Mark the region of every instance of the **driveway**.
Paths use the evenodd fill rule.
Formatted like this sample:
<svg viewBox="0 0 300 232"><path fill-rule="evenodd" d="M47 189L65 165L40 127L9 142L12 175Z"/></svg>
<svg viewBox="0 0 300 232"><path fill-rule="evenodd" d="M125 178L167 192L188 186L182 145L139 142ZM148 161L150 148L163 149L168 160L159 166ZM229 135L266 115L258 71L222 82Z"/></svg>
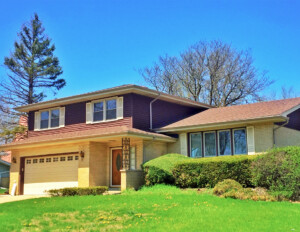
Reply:
<svg viewBox="0 0 300 232"><path fill-rule="evenodd" d="M9 202L25 200L30 199L46 197L50 197L51 196L45 195L22 195L18 196L4 195L0 195L0 204Z"/></svg>

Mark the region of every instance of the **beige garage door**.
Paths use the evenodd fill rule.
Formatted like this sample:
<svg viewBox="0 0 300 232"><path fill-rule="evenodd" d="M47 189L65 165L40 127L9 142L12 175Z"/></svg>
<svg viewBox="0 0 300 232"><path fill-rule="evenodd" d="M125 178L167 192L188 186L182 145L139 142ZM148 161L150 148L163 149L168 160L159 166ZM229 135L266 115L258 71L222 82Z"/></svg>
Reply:
<svg viewBox="0 0 300 232"><path fill-rule="evenodd" d="M24 194L45 194L45 191L51 189L55 189L67 187L78 187L78 155L67 155L63 156L61 155L59 156L55 156L32 158L26 158L25 161L24 186Z"/></svg>

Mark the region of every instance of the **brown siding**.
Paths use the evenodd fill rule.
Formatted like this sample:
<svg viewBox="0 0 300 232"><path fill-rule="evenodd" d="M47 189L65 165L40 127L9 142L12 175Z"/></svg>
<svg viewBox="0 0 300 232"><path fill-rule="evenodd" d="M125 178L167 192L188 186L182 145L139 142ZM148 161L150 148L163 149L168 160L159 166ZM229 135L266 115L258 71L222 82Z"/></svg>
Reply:
<svg viewBox="0 0 300 232"><path fill-rule="evenodd" d="M131 107L132 103L131 104L132 99L130 95L131 94L123 95L124 99L124 117L123 119L110 122L97 123L93 124L86 124L86 102L75 103L65 106L65 127L57 129L53 129L40 131L34 131L34 112L29 112L29 131L28 136L30 137L53 134L69 132L99 128L118 126L125 126L132 127L132 116L131 118L132 111Z"/></svg>
<svg viewBox="0 0 300 232"><path fill-rule="evenodd" d="M97 123L93 124L86 124L86 102L81 102L68 105L65 106L65 127L57 129L38 131L34 131L34 112L29 112L29 131L28 136L30 137L60 133L70 132L82 130L87 130L95 128L99 128L117 126L126 126L149 131L150 127L150 102L154 99L149 97L132 93L130 94L123 95L124 99L124 117L123 119L110 122ZM160 100L153 103L153 128L158 128L169 124L202 111L202 109L181 105Z"/></svg>
<svg viewBox="0 0 300 232"><path fill-rule="evenodd" d="M288 115L289 119L289 122L285 127L292 129L300 130L300 109L297 110Z"/></svg>
<svg viewBox="0 0 300 232"><path fill-rule="evenodd" d="M197 113L203 110L203 109L196 108L188 106L181 105L160 100L156 100L152 105L153 119L153 129L158 128L169 124L187 117ZM149 130L150 128L150 102L154 99L152 98L136 94L133 94L133 127L138 129Z"/></svg>

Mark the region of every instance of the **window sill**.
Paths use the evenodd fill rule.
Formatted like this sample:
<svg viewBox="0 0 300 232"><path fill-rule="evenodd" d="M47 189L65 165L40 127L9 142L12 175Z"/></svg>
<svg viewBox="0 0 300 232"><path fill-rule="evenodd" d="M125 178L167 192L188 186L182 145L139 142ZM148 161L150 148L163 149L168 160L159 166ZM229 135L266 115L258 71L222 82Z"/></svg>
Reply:
<svg viewBox="0 0 300 232"><path fill-rule="evenodd" d="M48 128L38 129L33 130L35 131L41 131L54 130L59 129L65 127L63 126L59 127Z"/></svg>
<svg viewBox="0 0 300 232"><path fill-rule="evenodd" d="M96 124L110 122L117 121L121 119L124 119L122 118L115 118L117 119L113 119L102 121L96 121L88 122L85 124Z"/></svg>

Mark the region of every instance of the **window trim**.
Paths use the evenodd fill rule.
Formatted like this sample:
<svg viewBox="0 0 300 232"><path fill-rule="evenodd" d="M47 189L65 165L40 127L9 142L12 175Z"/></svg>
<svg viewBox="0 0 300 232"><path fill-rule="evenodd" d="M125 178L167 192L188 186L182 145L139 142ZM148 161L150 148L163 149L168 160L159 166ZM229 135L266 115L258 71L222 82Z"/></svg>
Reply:
<svg viewBox="0 0 300 232"><path fill-rule="evenodd" d="M56 108L51 108L46 110L42 110L38 111L40 115L39 118L39 123L40 127L39 125L40 128L39 129L40 131L45 130L56 129L60 128L60 112L61 114L60 109L61 111L60 107L54 107ZM51 127L51 111L53 110L58 110L59 112L59 118L58 116L59 122L57 127ZM49 112L48 125L48 127L46 128L41 128L41 113L44 112Z"/></svg>
<svg viewBox="0 0 300 232"><path fill-rule="evenodd" d="M220 130L217 130L218 138L217 137L218 149L218 156L228 156L232 155L232 140L231 129L224 129ZM219 133L224 131L229 131L230 139L230 154L228 155L221 155L220 152L220 138Z"/></svg>
<svg viewBox="0 0 300 232"><path fill-rule="evenodd" d="M232 152L233 150L233 155L248 155L248 150L247 135L247 128L243 127L241 128L233 128L232 131L233 147ZM234 131L235 131L237 130L245 130L245 134L246 148L246 153L244 154L235 154L235 144Z"/></svg>
<svg viewBox="0 0 300 232"><path fill-rule="evenodd" d="M118 104L117 106L118 102L118 97L114 97L110 98L106 98L104 99L91 101L92 119L91 124L101 123L114 121L119 120L118 115ZM106 104L107 106L106 102L110 100L116 100L116 118L114 119L108 119L107 121L106 116L106 111L107 109ZM94 121L94 104L97 103L101 103L99 102L103 102L103 120L99 121Z"/></svg>
<svg viewBox="0 0 300 232"><path fill-rule="evenodd" d="M202 131L200 132L195 132L189 133L189 149L190 151L188 156L192 158L200 158L204 157L203 141L203 133ZM191 156L192 148L192 134L201 134L201 156L197 157L193 157Z"/></svg>
<svg viewBox="0 0 300 232"><path fill-rule="evenodd" d="M130 170L136 170L137 162L135 161L137 161L136 157L137 159L136 150L137 152L136 146L131 146L130 149L130 163L129 161L130 166ZM134 168L131 168L132 154L132 148L134 151Z"/></svg>
<svg viewBox="0 0 300 232"><path fill-rule="evenodd" d="M216 130L212 130L214 131L207 131L203 132L203 157L214 157L218 156L217 145L217 138L218 140ZM216 154L213 156L205 156L205 134L206 134L209 133L214 133L215 137L215 144Z"/></svg>

